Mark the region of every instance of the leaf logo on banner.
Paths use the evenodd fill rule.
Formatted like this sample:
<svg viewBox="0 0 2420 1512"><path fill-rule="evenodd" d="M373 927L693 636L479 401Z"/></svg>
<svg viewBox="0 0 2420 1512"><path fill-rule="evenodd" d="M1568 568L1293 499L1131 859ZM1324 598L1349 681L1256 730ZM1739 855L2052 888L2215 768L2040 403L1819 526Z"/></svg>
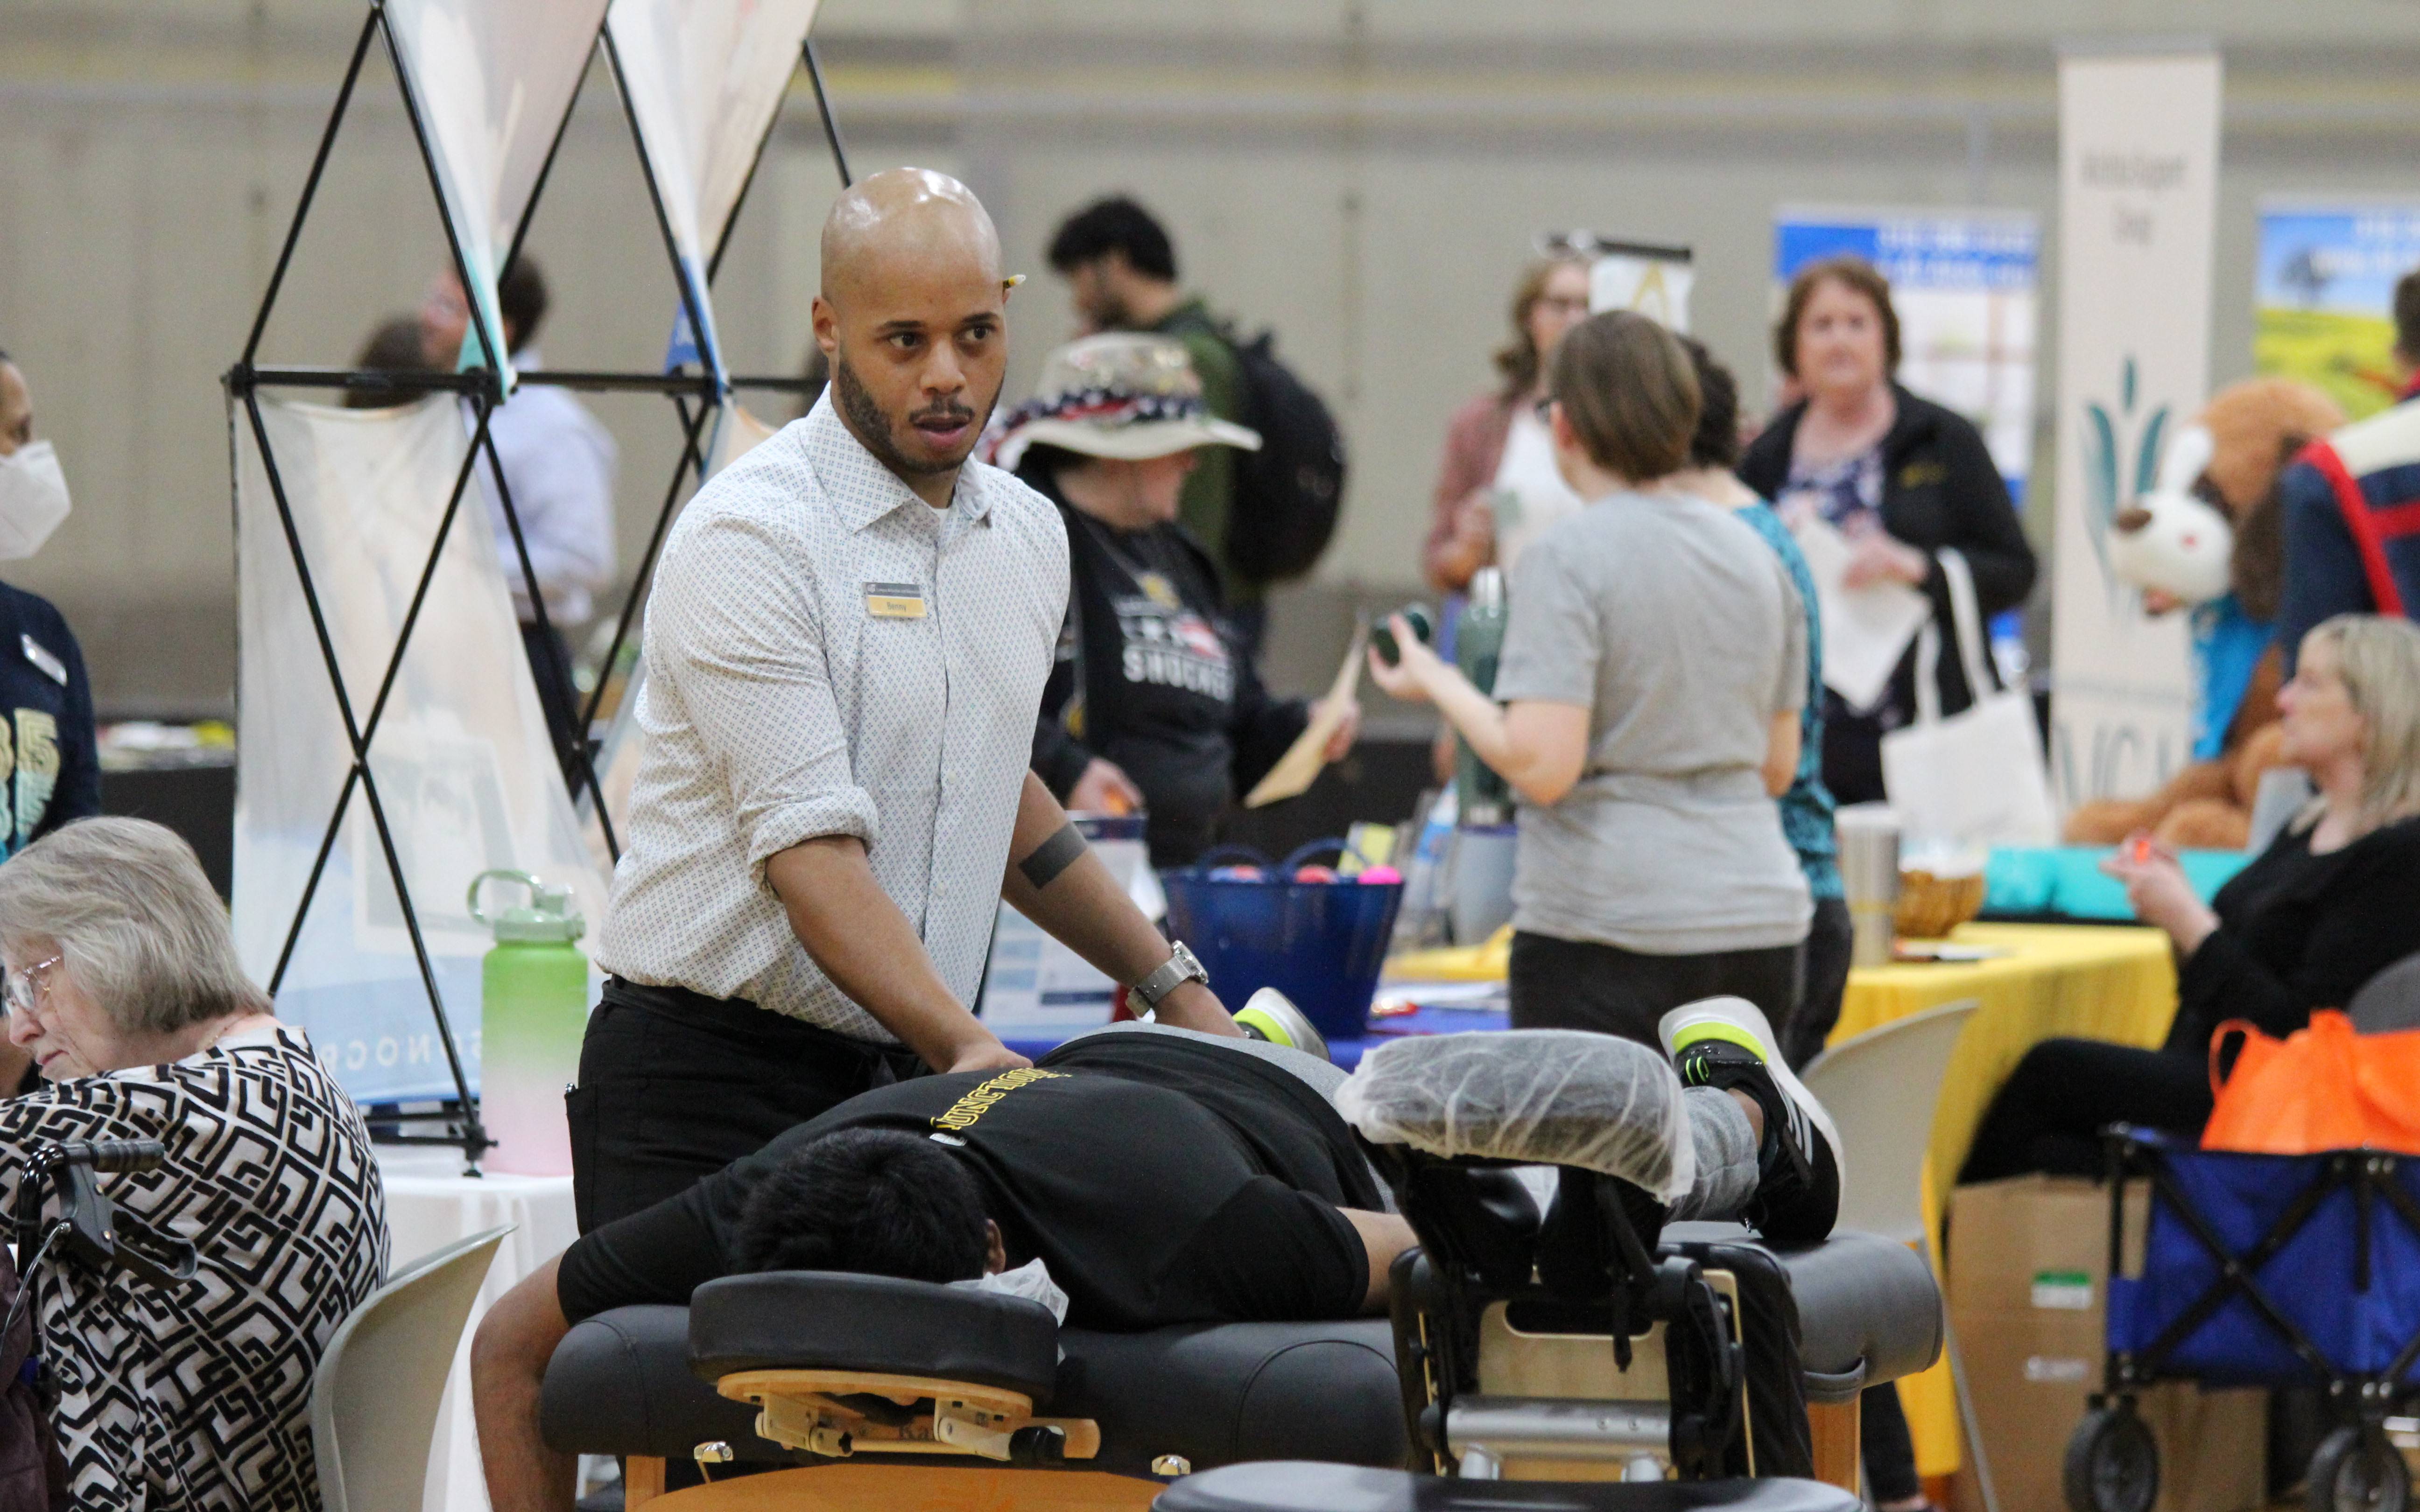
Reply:
<svg viewBox="0 0 2420 1512"><path fill-rule="evenodd" d="M2106 586L2113 594L2138 592L2118 579L2110 563L2107 542L2117 517L2155 486L2170 407L2162 404L2146 418L2134 445L2132 469L2128 469L2120 435L2133 424L2138 392L2138 371L2135 358L2130 353L2121 364L2118 402L2116 412L2097 399L2084 406L2086 425L2084 473L2092 506L2085 512L2092 546Z"/></svg>

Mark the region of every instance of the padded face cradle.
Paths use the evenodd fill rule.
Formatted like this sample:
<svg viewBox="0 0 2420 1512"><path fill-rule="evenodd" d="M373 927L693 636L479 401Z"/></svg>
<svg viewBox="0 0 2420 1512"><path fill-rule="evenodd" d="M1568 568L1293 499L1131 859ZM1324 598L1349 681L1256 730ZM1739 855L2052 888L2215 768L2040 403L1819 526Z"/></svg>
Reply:
<svg viewBox="0 0 2420 1512"><path fill-rule="evenodd" d="M1063 1330L1058 1337L1066 1353L1049 1395L1053 1413L1098 1422L1104 1442L1098 1458L1067 1468L1146 1476L1156 1456L1179 1455L1200 1469L1252 1458L1287 1455L1367 1465L1399 1465L1408 1453L1388 1323L1371 1319L1338 1322L1200 1325L1127 1335ZM755 1434L755 1409L723 1397L690 1370L689 1308L636 1305L610 1311L577 1325L557 1349L547 1374L542 1412L546 1443L563 1452L651 1456L683 1461L701 1442L727 1442L742 1461L812 1462ZM790 1356L781 1364L804 1368L803 1357Z"/></svg>
<svg viewBox="0 0 2420 1512"><path fill-rule="evenodd" d="M707 1381L741 1371L801 1368L938 1378L1024 1394L1039 1407L1047 1403L1058 1374L1059 1325L1048 1310L1035 1302L982 1291L878 1276L816 1272L775 1272L718 1279L697 1288L689 1310L689 1353L692 1370Z"/></svg>
<svg viewBox="0 0 2420 1512"><path fill-rule="evenodd" d="M1823 1483L1784 1478L1629 1484L1569 1484L1439 1479L1385 1471L1301 1462L1264 1462L1228 1467L1177 1481L1155 1502L1155 1512L1856 1512L1858 1498Z"/></svg>

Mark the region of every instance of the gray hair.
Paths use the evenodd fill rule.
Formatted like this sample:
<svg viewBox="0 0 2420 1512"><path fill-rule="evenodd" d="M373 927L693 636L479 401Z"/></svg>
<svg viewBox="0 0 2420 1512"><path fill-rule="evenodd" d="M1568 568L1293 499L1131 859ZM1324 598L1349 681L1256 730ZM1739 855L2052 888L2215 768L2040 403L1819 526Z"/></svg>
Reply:
<svg viewBox="0 0 2420 1512"><path fill-rule="evenodd" d="M75 982L124 1034L163 1034L231 1014L267 1011L268 999L244 972L235 949L226 914L191 846L172 830L149 821L120 816L77 820L40 839L0 867L0 949L21 967L55 953Z"/></svg>

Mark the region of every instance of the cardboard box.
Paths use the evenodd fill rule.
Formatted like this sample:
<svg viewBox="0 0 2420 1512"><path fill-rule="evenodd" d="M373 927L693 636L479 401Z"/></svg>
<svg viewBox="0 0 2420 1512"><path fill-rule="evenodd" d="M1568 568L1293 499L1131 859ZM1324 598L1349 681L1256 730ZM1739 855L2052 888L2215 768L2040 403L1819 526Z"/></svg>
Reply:
<svg viewBox="0 0 2420 1512"><path fill-rule="evenodd" d="M2097 1330L2104 1315L2109 1202L2105 1188L2081 1180L2034 1175L1957 1188L1953 1196L1947 1248L1951 1311L2030 1316L2039 1312L2091 1318ZM2126 1220L2128 1273L2139 1271L2149 1189L2139 1181L2131 1187Z"/></svg>
<svg viewBox="0 0 2420 1512"><path fill-rule="evenodd" d="M2082 1180L2033 1176L1957 1189L1951 1207L1948 1290L1951 1322L2002 1512L2063 1512L2062 1472L2068 1444L2103 1375L2109 1201L2105 1189ZM2155 1512L2242 1512L2264 1504L2265 1394L2257 1391L2203 1393L2189 1383L2167 1383L2144 1393L2138 1404L2161 1448L2161 1490ZM2139 1266L2148 1190L2139 1183L2130 1190L2125 1236L2129 1272ZM1971 1456L1952 1485L1955 1512L1984 1512Z"/></svg>

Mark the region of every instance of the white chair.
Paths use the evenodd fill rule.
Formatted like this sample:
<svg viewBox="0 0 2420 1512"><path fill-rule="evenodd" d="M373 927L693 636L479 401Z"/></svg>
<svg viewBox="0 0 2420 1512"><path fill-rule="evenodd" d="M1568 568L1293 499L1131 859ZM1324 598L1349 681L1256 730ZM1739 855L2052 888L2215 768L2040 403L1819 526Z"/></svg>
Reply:
<svg viewBox="0 0 2420 1512"><path fill-rule="evenodd" d="M514 1227L505 1224L415 1259L349 1314L329 1340L312 1383L311 1426L321 1501L325 1512L419 1512L440 1405L468 1315L487 1276L495 1250Z"/></svg>
<svg viewBox="0 0 2420 1512"><path fill-rule="evenodd" d="M1837 1226L1920 1245L1937 1278L1942 1272L1924 1218L1921 1182L1941 1088L1959 1038L1979 1004L1970 998L1927 1010L1844 1041L1817 1057L1802 1072L1802 1081L1830 1114L1841 1136L1843 1175ZM1945 1303L1944 1329L1962 1424L1987 1512L1999 1511L1954 1332L1949 1328Z"/></svg>

